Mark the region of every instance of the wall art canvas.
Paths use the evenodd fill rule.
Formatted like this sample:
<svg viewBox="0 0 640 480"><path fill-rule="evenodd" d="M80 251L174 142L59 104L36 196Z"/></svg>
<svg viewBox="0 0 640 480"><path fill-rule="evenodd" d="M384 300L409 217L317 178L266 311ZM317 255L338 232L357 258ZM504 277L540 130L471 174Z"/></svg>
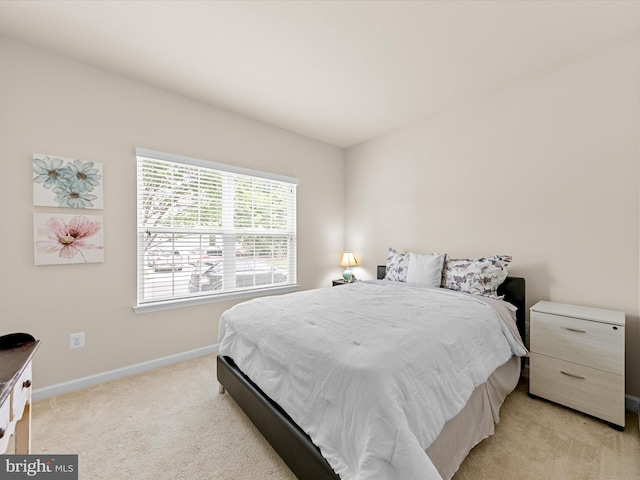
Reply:
<svg viewBox="0 0 640 480"><path fill-rule="evenodd" d="M91 215L60 215L45 213L34 213L34 256L36 265L45 265L104 262L104 254L103 216Z"/></svg>
<svg viewBox="0 0 640 480"><path fill-rule="evenodd" d="M70 208L93 209L103 209L103 164L98 162L85 161L60 157L51 155L33 154L33 195L34 205Z"/></svg>

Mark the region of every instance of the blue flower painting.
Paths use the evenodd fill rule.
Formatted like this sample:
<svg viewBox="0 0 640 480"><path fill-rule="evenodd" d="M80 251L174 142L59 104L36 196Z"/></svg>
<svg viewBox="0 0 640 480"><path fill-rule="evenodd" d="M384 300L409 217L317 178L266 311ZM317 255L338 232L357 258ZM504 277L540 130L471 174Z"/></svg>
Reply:
<svg viewBox="0 0 640 480"><path fill-rule="evenodd" d="M101 163L71 159L47 155L33 154L33 163L34 205L87 209L103 209L103 190L102 186L103 176L103 167Z"/></svg>

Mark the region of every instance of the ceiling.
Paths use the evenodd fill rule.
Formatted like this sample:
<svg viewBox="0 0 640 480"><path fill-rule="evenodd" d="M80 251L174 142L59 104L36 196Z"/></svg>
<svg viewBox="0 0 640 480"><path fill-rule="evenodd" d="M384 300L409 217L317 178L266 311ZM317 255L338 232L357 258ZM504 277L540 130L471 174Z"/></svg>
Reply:
<svg viewBox="0 0 640 480"><path fill-rule="evenodd" d="M341 147L352 146L491 92L599 48L640 34L640 0L596 0L404 1L187 1L5 1L0 1L0 34L92 64L236 113Z"/></svg>

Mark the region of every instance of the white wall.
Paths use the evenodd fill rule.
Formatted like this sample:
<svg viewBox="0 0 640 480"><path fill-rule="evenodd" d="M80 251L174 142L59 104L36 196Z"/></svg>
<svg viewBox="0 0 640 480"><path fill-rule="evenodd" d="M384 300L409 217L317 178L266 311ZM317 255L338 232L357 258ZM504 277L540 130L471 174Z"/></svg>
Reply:
<svg viewBox="0 0 640 480"><path fill-rule="evenodd" d="M0 237L5 275L0 290L0 332L29 331L44 342L36 358L34 380L39 388L217 343L217 318L233 301L135 316L131 307L136 303L135 186L135 146L298 177L298 271L302 288L324 287L341 272L337 266L346 223L346 248L353 249L362 266L355 271L359 277L375 277L375 265L384 263L388 246L422 252L445 251L456 257L506 253L514 255L513 274L527 277L528 305L544 299L624 310L627 314L627 392L640 397L639 255L640 41L626 42L562 65L431 118L348 150L345 168L343 150L0 37L0 157L4 179L0 193L4 226ZM105 164L105 208L101 211L105 224L105 262L99 265L33 266L33 212L49 210L32 206L31 161L34 151ZM86 332L86 348L68 350L69 333Z"/></svg>
<svg viewBox="0 0 640 480"><path fill-rule="evenodd" d="M34 385L40 388L217 343L217 322L222 311L234 303L228 302L136 315L131 311L136 302L136 177L135 146L276 173L299 178L298 197L298 279L303 288L330 286L330 279L339 276L338 258L343 248L344 221L343 150L149 86L15 42L0 38L0 159L3 177L0 199L3 226L0 238L3 273L1 294L0 334L25 330L43 341L34 363ZM81 265L33 266L33 213L59 210L32 206L32 157L35 152L104 163L104 210L83 212L104 215L105 263ZM69 333L86 333L86 348L69 351Z"/></svg>
<svg viewBox="0 0 640 480"><path fill-rule="evenodd" d="M626 311L627 392L640 397L639 247L640 41L636 38L553 68L477 100L461 104L437 116L349 149L345 166L346 190L346 247L352 249L363 266L355 273L365 277L375 277L375 265L385 263L387 247L422 252L446 252L457 258L503 254L514 255L512 274L527 277L528 307L540 299Z"/></svg>

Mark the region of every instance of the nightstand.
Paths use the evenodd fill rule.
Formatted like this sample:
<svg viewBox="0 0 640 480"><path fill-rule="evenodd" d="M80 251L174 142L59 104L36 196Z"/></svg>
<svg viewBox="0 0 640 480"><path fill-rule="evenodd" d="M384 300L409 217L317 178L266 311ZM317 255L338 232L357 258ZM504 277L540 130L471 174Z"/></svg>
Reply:
<svg viewBox="0 0 640 480"><path fill-rule="evenodd" d="M349 282L343 279L339 279L335 280L332 280L332 286L336 286L343 285L350 283L354 283L353 282Z"/></svg>
<svg viewBox="0 0 640 480"><path fill-rule="evenodd" d="M604 420L618 430L624 429L625 421L625 312L594 308L544 301L540 301L530 309L530 395L547 399Z"/></svg>

